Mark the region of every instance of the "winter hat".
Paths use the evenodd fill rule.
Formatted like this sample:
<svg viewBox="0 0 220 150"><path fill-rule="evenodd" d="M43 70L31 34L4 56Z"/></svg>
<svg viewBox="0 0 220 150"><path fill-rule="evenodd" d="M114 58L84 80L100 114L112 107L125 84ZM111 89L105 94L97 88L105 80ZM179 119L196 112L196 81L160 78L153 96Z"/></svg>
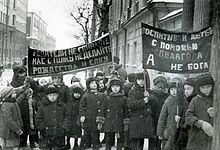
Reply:
<svg viewBox="0 0 220 150"><path fill-rule="evenodd" d="M86 85L87 89L90 89L90 83L94 81L98 82L97 81L97 79L93 77L91 77L86 80ZM97 85L98 85L98 84L97 83Z"/></svg>
<svg viewBox="0 0 220 150"><path fill-rule="evenodd" d="M70 89L71 93L80 93L81 96L83 93L83 89L77 86L71 86Z"/></svg>
<svg viewBox="0 0 220 150"><path fill-rule="evenodd" d="M120 85L118 86L122 87L122 84L121 80L117 78L112 78L114 79L111 79L109 83L109 87L111 87L113 85Z"/></svg>
<svg viewBox="0 0 220 150"><path fill-rule="evenodd" d="M198 88L202 86L210 84L214 85L214 80L211 74L209 73L205 74L203 74L196 77L196 84L198 87Z"/></svg>
<svg viewBox="0 0 220 150"><path fill-rule="evenodd" d="M14 74L23 73L27 72L26 68L20 65L16 65L18 66L13 67L13 72Z"/></svg>
<svg viewBox="0 0 220 150"><path fill-rule="evenodd" d="M54 93L59 93L58 87L55 85L49 85L46 90L46 95Z"/></svg>
<svg viewBox="0 0 220 150"><path fill-rule="evenodd" d="M103 78L104 74L102 71L99 71L97 72L95 77L100 76L102 76Z"/></svg>
<svg viewBox="0 0 220 150"><path fill-rule="evenodd" d="M176 82L178 86L179 87L183 89L184 82L184 78L182 76L179 76L172 78L170 82Z"/></svg>
<svg viewBox="0 0 220 150"><path fill-rule="evenodd" d="M136 78L136 74L134 73L129 73L128 76L128 81L131 82L135 82Z"/></svg>
<svg viewBox="0 0 220 150"><path fill-rule="evenodd" d="M114 63L119 64L120 61L119 57L115 56L113 58Z"/></svg>
<svg viewBox="0 0 220 150"><path fill-rule="evenodd" d="M167 80L166 79L163 75L159 74L153 79L154 86L155 85L159 82L161 82L165 83L166 86L168 86Z"/></svg>
<svg viewBox="0 0 220 150"><path fill-rule="evenodd" d="M14 92L14 88L10 86L8 86L3 88L2 88L0 92L0 96L3 100L3 102L5 98L6 99L11 96L11 94Z"/></svg>
<svg viewBox="0 0 220 150"><path fill-rule="evenodd" d="M150 81L148 72L146 70L145 74L146 80L146 87L149 88L150 86ZM144 73L142 72L138 72L140 73L136 73L136 80L139 79L143 79L144 81Z"/></svg>
<svg viewBox="0 0 220 150"><path fill-rule="evenodd" d="M71 84L73 84L75 82L80 82L80 79L75 76L73 76L71 80Z"/></svg>
<svg viewBox="0 0 220 150"><path fill-rule="evenodd" d="M62 79L63 81L63 74L61 73L57 73L52 75L52 79L56 77Z"/></svg>
<svg viewBox="0 0 220 150"><path fill-rule="evenodd" d="M188 85L194 87L195 87L195 79L193 78L188 78L184 81L184 85Z"/></svg>

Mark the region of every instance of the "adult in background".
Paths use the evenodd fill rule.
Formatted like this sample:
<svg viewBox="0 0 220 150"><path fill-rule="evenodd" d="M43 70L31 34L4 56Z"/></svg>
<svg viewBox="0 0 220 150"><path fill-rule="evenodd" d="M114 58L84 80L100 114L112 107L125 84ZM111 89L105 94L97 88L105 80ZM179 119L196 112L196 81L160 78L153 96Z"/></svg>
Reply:
<svg viewBox="0 0 220 150"><path fill-rule="evenodd" d="M114 64L114 68L113 69L113 65L109 66L109 71L110 69L109 73L110 72L114 69L118 72L118 74L123 81L126 81L127 77L127 71L124 69L122 64L118 64L120 63L120 59L116 56L114 56L113 60Z"/></svg>
<svg viewBox="0 0 220 150"><path fill-rule="evenodd" d="M27 96L23 97L24 101L23 99L21 103L19 103L19 107L21 112L21 116L23 123L23 133L20 138L20 147L23 148L27 147L27 138L29 134L29 140L31 148L35 148L38 141L38 136L36 130L35 131L34 120L35 116L34 115L34 109L32 103L32 94L28 93L26 94L30 96ZM11 84L15 89L24 85L27 74L27 71L25 67L18 65L13 68L13 73L14 73ZM29 91L31 91L30 89ZM22 94L21 92L20 94Z"/></svg>
<svg viewBox="0 0 220 150"><path fill-rule="evenodd" d="M63 103L64 102L66 105L69 101L70 103L72 98L69 87L65 85L65 83L63 81L63 74L61 73L56 73L58 74L53 74L52 77L52 84L57 85L59 88L59 96Z"/></svg>

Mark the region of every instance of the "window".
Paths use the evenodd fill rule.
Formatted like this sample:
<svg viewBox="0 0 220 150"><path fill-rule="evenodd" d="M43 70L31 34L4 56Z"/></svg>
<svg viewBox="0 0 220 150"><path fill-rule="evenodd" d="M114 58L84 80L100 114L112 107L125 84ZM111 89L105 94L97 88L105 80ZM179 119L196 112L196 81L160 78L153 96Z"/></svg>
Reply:
<svg viewBox="0 0 220 150"><path fill-rule="evenodd" d="M132 0L129 0L129 4L127 10L127 18L128 20L131 16L131 12L132 4Z"/></svg>
<svg viewBox="0 0 220 150"><path fill-rule="evenodd" d="M132 64L135 64L136 63L137 51L137 42L135 40L134 44L133 51Z"/></svg>
<svg viewBox="0 0 220 150"><path fill-rule="evenodd" d="M12 17L13 21L12 19L12 25L15 25L16 23L16 15L13 15L13 19Z"/></svg>
<svg viewBox="0 0 220 150"><path fill-rule="evenodd" d="M139 10L139 1L137 0L135 1L134 10L136 14Z"/></svg>

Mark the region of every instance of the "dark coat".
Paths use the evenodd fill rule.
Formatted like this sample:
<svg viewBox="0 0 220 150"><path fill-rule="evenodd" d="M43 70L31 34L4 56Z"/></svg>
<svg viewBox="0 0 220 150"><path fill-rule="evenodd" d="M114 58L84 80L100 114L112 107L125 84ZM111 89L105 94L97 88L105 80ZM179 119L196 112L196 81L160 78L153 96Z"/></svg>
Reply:
<svg viewBox="0 0 220 150"><path fill-rule="evenodd" d="M42 105L40 105L37 115L36 120L37 126L44 138L62 136L60 137L64 136L65 133L64 132L66 132L69 130L70 118L70 112L67 106L59 99L57 101L53 102L51 102L45 97ZM63 133L61 132L60 136L59 133L62 129L63 130Z"/></svg>
<svg viewBox="0 0 220 150"><path fill-rule="evenodd" d="M133 138L151 138L155 137L155 127L157 112L157 99L151 94L150 93L149 102L146 104L145 105L144 98L144 88L137 85L136 85L130 90L129 95L128 102L128 106L130 110L130 137Z"/></svg>
<svg viewBox="0 0 220 150"><path fill-rule="evenodd" d="M213 97L207 98L202 97L198 95L197 96L193 98L188 107L186 114L186 120L187 124L191 126L191 128L189 132L187 148L187 150L210 150L211 142L212 142L212 138L205 134L202 129L197 128L194 124L197 120L201 120L200 119L210 123L212 125L213 125L213 121L212 119L207 112L207 110L208 108L213 106Z"/></svg>
<svg viewBox="0 0 220 150"><path fill-rule="evenodd" d="M77 99L76 98L72 98L72 102L69 103L70 111L70 129L68 133L68 136L76 138L74 137L77 137L78 138L82 136L82 131L80 122L79 113L79 107L81 98Z"/></svg>
<svg viewBox="0 0 220 150"><path fill-rule="evenodd" d="M21 117L20 109L19 108L18 104L15 99L9 98L0 106L0 137L7 139L18 138L20 138L19 137L18 133L22 130L23 124Z"/></svg>
<svg viewBox="0 0 220 150"><path fill-rule="evenodd" d="M124 130L124 124L129 124L129 116L127 104L127 100L123 93L119 93L115 94L114 93L110 93L104 100L102 104L99 116L97 118L97 122L104 123L104 132L113 132L117 133L125 131Z"/></svg>
<svg viewBox="0 0 220 150"><path fill-rule="evenodd" d="M96 118L98 114L98 111L101 107L102 102L105 97L105 95L103 93L97 92L96 93L88 91L89 92L86 92L82 98L81 103L80 101L80 106L79 113L80 117L83 116L85 116L85 123L84 121L83 126L84 130L97 130L97 127Z"/></svg>
<svg viewBox="0 0 220 150"><path fill-rule="evenodd" d="M177 124L175 120L175 115L177 115L177 100L176 97L170 96L169 96L165 102L160 113L160 114L157 127L157 135L162 137L167 140L165 147L170 148L170 149L174 147L174 143L173 142L175 137L175 133L177 129ZM179 115L183 121L185 119L184 116L185 113L188 105L187 101L183 96L181 100L182 101L181 104L178 105L179 107ZM181 120L180 122L182 122Z"/></svg>

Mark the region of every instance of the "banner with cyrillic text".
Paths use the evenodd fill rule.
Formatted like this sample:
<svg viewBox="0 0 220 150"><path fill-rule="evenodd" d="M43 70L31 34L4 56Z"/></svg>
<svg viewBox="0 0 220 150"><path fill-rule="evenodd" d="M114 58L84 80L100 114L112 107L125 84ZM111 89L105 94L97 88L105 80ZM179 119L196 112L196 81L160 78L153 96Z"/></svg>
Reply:
<svg viewBox="0 0 220 150"><path fill-rule="evenodd" d="M86 68L104 64L112 61L112 54L110 44L110 38L108 34L100 39L86 45L83 45L76 47L66 49L58 50L48 50L48 51L29 48L28 55L28 74L31 76L38 76L51 75L57 73L62 73L80 70L82 70Z"/></svg>
<svg viewBox="0 0 220 150"><path fill-rule="evenodd" d="M181 32L173 32L153 27L146 24L142 23L142 34L143 68L146 69L153 69L165 72L174 73L201 73L208 72L210 67L211 46L213 31L212 27L209 27L198 32L187 33Z"/></svg>

